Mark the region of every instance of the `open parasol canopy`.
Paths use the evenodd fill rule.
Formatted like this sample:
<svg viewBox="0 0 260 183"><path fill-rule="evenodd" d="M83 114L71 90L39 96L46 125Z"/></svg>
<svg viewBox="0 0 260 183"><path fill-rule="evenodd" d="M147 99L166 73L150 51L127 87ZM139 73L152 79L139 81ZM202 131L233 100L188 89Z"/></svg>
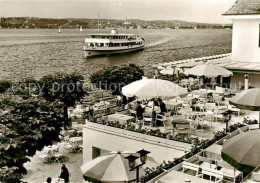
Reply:
<svg viewBox="0 0 260 183"><path fill-rule="evenodd" d="M216 65L210 64L200 64L195 66L190 69L186 70L184 73L186 75L202 76L209 77L219 77L217 76L227 77L232 75L232 72L222 67Z"/></svg>
<svg viewBox="0 0 260 183"><path fill-rule="evenodd" d="M100 156L81 166L81 169L83 176L104 182L125 182L133 180L137 179L136 178L136 172L134 171L130 171L129 164L128 166L128 161L125 157L131 154L137 155L135 154L137 153L123 152L112 152L105 155L101 156ZM149 167L153 167L158 165L156 161L152 158L148 156L146 164L143 166ZM140 175L144 175L144 167L140 168ZM142 163L137 161L138 165Z"/></svg>
<svg viewBox="0 0 260 183"><path fill-rule="evenodd" d="M183 96L187 95L187 90L174 83L166 80L156 79L146 79L144 80L139 80L127 85L122 88L122 93L127 97L131 97L135 96L139 98L146 99L150 99L160 97L168 97Z"/></svg>
<svg viewBox="0 0 260 183"><path fill-rule="evenodd" d="M238 94L230 99L230 104L232 104L241 109L245 109L253 111L259 111L259 121L260 119L260 88L255 88L253 89L249 89ZM260 125L259 123L259 127L260 129Z"/></svg>
<svg viewBox="0 0 260 183"><path fill-rule="evenodd" d="M260 155L259 157L260 149L260 130L253 130L251 131L245 132L235 136L225 141L222 147L221 155L224 160L237 169L243 172L249 172L251 171L260 164Z"/></svg>

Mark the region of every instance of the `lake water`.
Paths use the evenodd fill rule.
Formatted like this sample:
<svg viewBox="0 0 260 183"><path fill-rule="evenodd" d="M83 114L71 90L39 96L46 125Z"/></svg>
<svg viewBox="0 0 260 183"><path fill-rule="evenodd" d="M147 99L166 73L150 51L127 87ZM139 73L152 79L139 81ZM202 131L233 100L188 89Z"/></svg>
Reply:
<svg viewBox="0 0 260 183"><path fill-rule="evenodd" d="M59 35L58 30L50 29L0 29L0 75L1 79L18 80L29 77L34 77L38 79L45 75L60 72L64 72L69 73L74 72L78 72L84 75L86 79L94 72L98 70L109 66L126 64L130 63L134 63L143 67L147 76L151 76L153 72L150 67L156 63L167 62L191 58L227 53L231 52L231 47L232 31L224 29L214 30L215 29L191 30L128 30L128 33L135 33L144 36L146 42L146 46L144 50L138 52L106 57L84 58L83 48L85 36L89 33L96 33L98 30L83 30L82 34L78 29L73 29L63 30ZM109 30L102 30L102 32L109 33ZM119 30L119 32L124 32L124 30Z"/></svg>

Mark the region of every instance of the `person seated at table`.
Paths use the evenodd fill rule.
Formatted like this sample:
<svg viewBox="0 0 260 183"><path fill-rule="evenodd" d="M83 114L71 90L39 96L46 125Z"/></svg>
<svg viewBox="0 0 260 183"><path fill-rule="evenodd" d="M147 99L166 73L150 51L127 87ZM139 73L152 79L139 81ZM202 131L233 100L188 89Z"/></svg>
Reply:
<svg viewBox="0 0 260 183"><path fill-rule="evenodd" d="M121 107L123 103L122 100L122 96L121 95L117 95L117 99L116 103L118 107Z"/></svg>
<svg viewBox="0 0 260 183"><path fill-rule="evenodd" d="M167 109L165 103L161 100L163 99L158 99L161 112L159 113L163 114L167 112Z"/></svg>
<svg viewBox="0 0 260 183"><path fill-rule="evenodd" d="M142 118L142 115L144 111L141 105L141 102L139 101L137 101L137 103L133 105L132 111L133 110L137 112L137 118Z"/></svg>

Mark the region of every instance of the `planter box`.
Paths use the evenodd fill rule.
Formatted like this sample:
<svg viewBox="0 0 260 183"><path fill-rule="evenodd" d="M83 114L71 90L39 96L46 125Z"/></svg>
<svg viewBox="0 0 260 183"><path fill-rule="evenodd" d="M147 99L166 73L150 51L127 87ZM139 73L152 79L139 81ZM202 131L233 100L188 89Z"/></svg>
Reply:
<svg viewBox="0 0 260 183"><path fill-rule="evenodd" d="M183 145L186 144L188 143L186 143L173 140L169 140L168 138L167 143L168 145L175 146L179 147L184 148Z"/></svg>
<svg viewBox="0 0 260 183"><path fill-rule="evenodd" d="M145 135L145 139L148 140L155 142L160 143L166 144L167 143L167 139L165 138L158 137L149 135Z"/></svg>
<svg viewBox="0 0 260 183"><path fill-rule="evenodd" d="M125 128L124 133L126 135L133 136L134 137L144 139L145 138L145 134L139 133L132 131L126 130Z"/></svg>
<svg viewBox="0 0 260 183"><path fill-rule="evenodd" d="M167 144L167 141L169 141L165 138L156 137L156 138L158 141L159 142L163 144Z"/></svg>
<svg viewBox="0 0 260 183"><path fill-rule="evenodd" d="M105 126L105 130L113 132L124 133L122 131L123 129L118 128L110 126L107 126L103 125Z"/></svg>
<svg viewBox="0 0 260 183"><path fill-rule="evenodd" d="M112 131L118 133L123 134L124 133L124 129L113 127L111 128L113 128Z"/></svg>
<svg viewBox="0 0 260 183"><path fill-rule="evenodd" d="M104 125L92 122L86 122L86 125L89 126L96 128L103 129L104 129Z"/></svg>

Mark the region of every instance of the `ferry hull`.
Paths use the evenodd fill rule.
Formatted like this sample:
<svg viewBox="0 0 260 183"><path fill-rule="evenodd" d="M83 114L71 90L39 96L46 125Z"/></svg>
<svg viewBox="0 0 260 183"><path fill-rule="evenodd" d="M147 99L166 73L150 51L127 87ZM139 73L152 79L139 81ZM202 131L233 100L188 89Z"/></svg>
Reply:
<svg viewBox="0 0 260 183"><path fill-rule="evenodd" d="M117 54L121 54L131 52L139 51L144 49L144 44L143 46L130 48L125 49L109 50L101 50L85 49L84 47L84 51L85 57L89 57L102 56L107 56Z"/></svg>

